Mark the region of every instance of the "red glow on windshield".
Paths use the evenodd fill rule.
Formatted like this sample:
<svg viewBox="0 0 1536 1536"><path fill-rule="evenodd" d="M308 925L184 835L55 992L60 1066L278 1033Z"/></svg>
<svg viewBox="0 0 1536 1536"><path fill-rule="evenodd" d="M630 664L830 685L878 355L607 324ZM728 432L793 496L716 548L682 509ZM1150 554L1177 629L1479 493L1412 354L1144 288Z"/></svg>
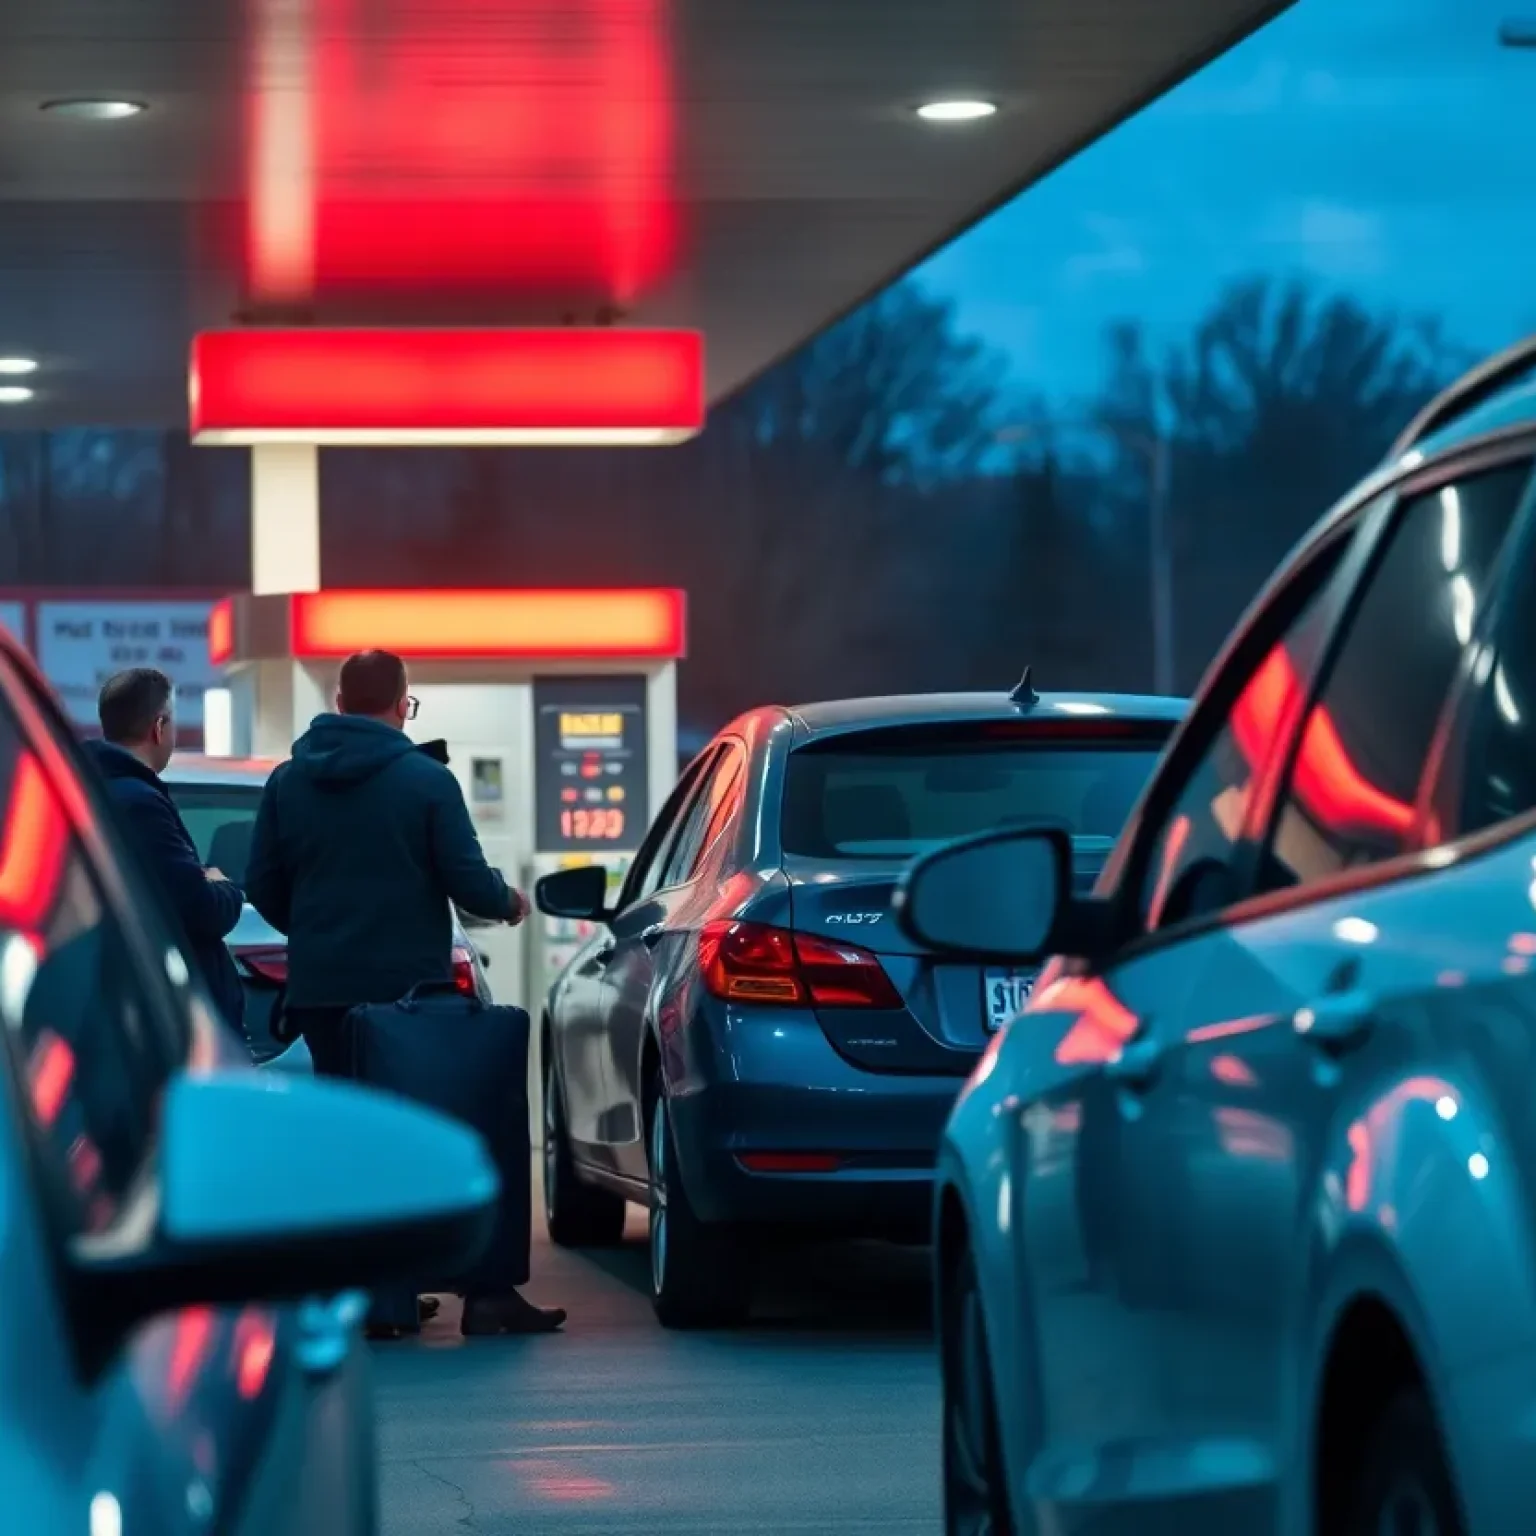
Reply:
<svg viewBox="0 0 1536 1536"><path fill-rule="evenodd" d="M1356 768L1325 705L1317 704L1305 724L1293 772L1294 796L1314 820L1327 829L1366 828L1401 836L1413 827L1414 808L1381 791ZM1283 646L1277 646L1255 672L1232 710L1232 728L1237 745L1251 769L1257 770L1266 760L1276 740L1286 729L1303 696L1301 682Z"/></svg>

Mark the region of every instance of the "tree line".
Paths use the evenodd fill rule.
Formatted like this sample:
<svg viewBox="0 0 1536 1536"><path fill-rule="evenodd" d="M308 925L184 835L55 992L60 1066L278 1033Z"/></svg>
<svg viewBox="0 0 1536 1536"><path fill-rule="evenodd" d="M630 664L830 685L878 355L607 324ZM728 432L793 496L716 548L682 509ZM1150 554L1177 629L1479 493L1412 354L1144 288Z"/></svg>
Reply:
<svg viewBox="0 0 1536 1536"><path fill-rule="evenodd" d="M1408 416L1468 360L1432 323L1375 312L1351 297L1256 278L1230 286L1180 343L1159 351L1133 320L1109 328L1097 396L1071 407L1019 390L996 351L958 328L952 305L911 280L888 290L717 408L695 442L670 450L327 450L322 458L323 570L326 585L678 585L689 591L691 654L680 675L682 718L702 730L757 702L900 690L1010 686L1028 662L1043 686L1136 689L1151 686L1149 551L1155 475L1164 475L1178 687L1191 688L1236 616L1286 550L1331 502L1379 460ZM237 587L248 580L248 457L239 451L190 449L183 433L75 432L0 435L0 584Z"/></svg>

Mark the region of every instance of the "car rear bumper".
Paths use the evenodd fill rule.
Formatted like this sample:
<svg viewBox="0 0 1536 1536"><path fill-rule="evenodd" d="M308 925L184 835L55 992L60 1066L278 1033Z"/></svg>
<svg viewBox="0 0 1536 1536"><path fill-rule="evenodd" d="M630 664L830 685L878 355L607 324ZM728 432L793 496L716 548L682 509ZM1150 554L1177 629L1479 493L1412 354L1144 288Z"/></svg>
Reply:
<svg viewBox="0 0 1536 1536"><path fill-rule="evenodd" d="M861 1070L837 1055L813 1020L796 1019L771 1028L761 1014L733 1032L728 1080L673 1079L669 1108L684 1188L699 1217L708 1222L739 1223L926 1242L930 1233L933 1175L939 1140L964 1079L885 1075ZM790 1172L782 1162L798 1158L836 1159L834 1169ZM775 1172L751 1167L752 1159L768 1157L781 1163Z"/></svg>

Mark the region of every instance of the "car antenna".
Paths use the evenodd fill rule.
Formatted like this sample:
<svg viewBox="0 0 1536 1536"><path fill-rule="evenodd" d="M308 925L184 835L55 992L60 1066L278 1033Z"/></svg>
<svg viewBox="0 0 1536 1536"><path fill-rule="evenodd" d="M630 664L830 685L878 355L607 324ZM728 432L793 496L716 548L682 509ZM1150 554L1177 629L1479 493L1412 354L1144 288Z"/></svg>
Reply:
<svg viewBox="0 0 1536 1536"><path fill-rule="evenodd" d="M1019 682L1009 695L1010 701L1022 708L1029 708L1039 702L1039 696L1032 684L1032 667L1027 665Z"/></svg>

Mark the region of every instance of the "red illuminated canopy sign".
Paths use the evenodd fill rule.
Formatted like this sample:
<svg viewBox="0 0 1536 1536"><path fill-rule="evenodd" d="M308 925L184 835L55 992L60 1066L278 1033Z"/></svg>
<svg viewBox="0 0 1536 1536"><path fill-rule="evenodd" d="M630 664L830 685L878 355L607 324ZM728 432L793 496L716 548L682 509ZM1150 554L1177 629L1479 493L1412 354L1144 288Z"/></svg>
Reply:
<svg viewBox="0 0 1536 1536"><path fill-rule="evenodd" d="M228 622L210 622L210 655L218 663L286 656L309 661L340 660L361 649L380 648L423 661L666 661L681 658L686 651L686 602L680 589L525 590L335 590L279 596L240 596L228 601Z"/></svg>
<svg viewBox="0 0 1536 1536"><path fill-rule="evenodd" d="M443 329L244 329L201 333L193 340L188 383L192 440L203 445L255 445L280 442L343 445L658 445L682 442L702 429L704 417L703 338L698 332L575 327L549 330Z"/></svg>

